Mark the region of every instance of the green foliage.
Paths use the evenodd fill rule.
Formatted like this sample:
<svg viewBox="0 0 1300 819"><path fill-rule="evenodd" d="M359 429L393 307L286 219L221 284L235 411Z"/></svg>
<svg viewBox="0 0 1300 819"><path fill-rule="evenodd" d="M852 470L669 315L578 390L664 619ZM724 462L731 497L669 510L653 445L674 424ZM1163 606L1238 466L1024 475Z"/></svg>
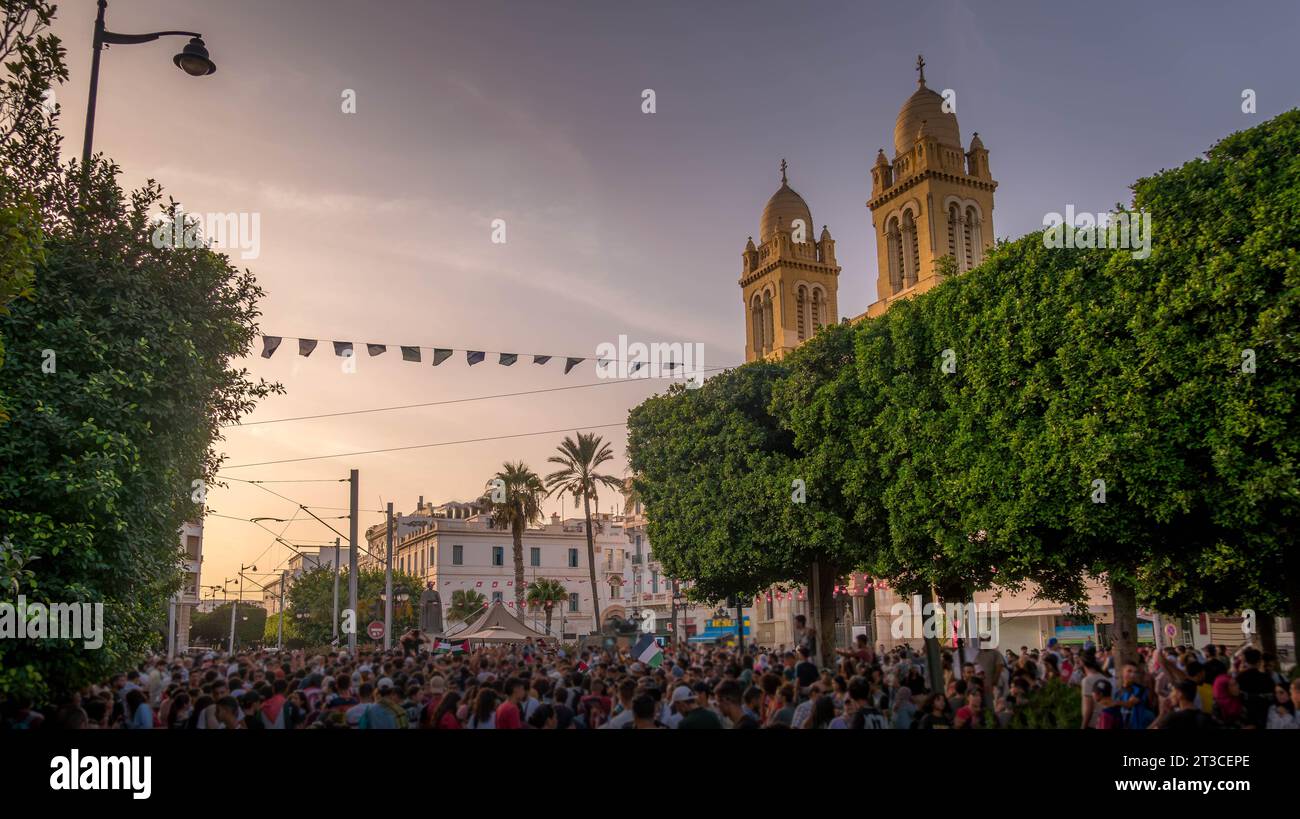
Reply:
<svg viewBox="0 0 1300 819"><path fill-rule="evenodd" d="M332 622L334 579L333 567L323 566L302 573L289 587L286 596L286 610L294 625L295 636L311 647L331 644L334 627ZM358 573L358 592L357 625L359 642L369 641L365 628L373 620L383 621L383 594L385 590L385 573L382 567L361 568ZM405 603L394 602L392 634L394 639L407 630L418 627L418 599L425 586L417 576L394 570L392 577L395 597L405 591L408 597ZM340 571L338 580L340 613L348 606L349 570L345 565Z"/></svg>
<svg viewBox="0 0 1300 819"><path fill-rule="evenodd" d="M567 493L574 498L575 507L581 502L584 508L590 590L592 597L594 622L599 625L601 619L598 593L591 509L594 504L599 509L599 491L601 487L621 491L624 483L619 479L599 472L600 467L613 459L612 449L598 434L577 432L576 439L567 435L557 449L558 454L547 459L549 463L557 464L560 468L546 476L545 485L549 493L562 496ZM522 558L520 554L517 575L522 577Z"/></svg>
<svg viewBox="0 0 1300 819"><path fill-rule="evenodd" d="M526 597L528 608L532 610L542 609L545 613L547 631L550 631L553 615L558 608L567 604L569 594L566 588L560 581L549 578L539 577L528 585Z"/></svg>
<svg viewBox="0 0 1300 819"><path fill-rule="evenodd" d="M208 613L196 612L191 619L190 638L192 643L216 646L224 650L229 643L232 610L236 603L228 602L218 606ZM265 609L252 603L239 603L235 615L235 631L236 651L263 643L268 618Z"/></svg>
<svg viewBox="0 0 1300 819"><path fill-rule="evenodd" d="M788 371L779 364L754 363L715 375L697 390L674 384L667 393L648 399L630 413L628 451L636 488L646 504L649 538L667 576L692 579L694 585L688 592L700 601L718 601L731 595L752 596L772 584L807 578L808 562L799 559L788 528L798 513L792 500L792 484L799 476L793 437L768 410L775 385Z"/></svg>
<svg viewBox="0 0 1300 819"><path fill-rule="evenodd" d="M522 611L524 600L524 565L522 540L524 529L542 517L542 502L547 493L540 477L522 462L503 464L503 468L488 483L488 490L483 499L489 510L491 525L496 528L508 530L512 532L516 611Z"/></svg>
<svg viewBox="0 0 1300 819"><path fill-rule="evenodd" d="M1137 182L1132 211L1150 212L1154 232L1149 259L1123 249L1048 249L1039 233L997 246L979 268L893 307L880 318L822 330L780 364L754 363L713 378L699 391L673 389L638 406L629 418L629 452L655 547L670 574L699 579L698 592L714 598L803 578L803 566L816 557L885 577L900 591L938 590L945 599L964 598L975 590L1035 583L1050 599L1079 604L1090 576L1138 591L1141 603L1170 613L1250 607L1278 614L1287 599L1300 622L1300 412L1300 316L1300 239L1300 112L1291 112L1219 143L1202 159ZM786 487L795 476L807 480L807 504L790 504Z"/></svg>
<svg viewBox="0 0 1300 819"><path fill-rule="evenodd" d="M1027 703L1016 708L1009 725L1010 729L1074 729L1079 725L1082 711L1081 690L1058 679L1051 679L1040 688L1029 692Z"/></svg>
<svg viewBox="0 0 1300 819"><path fill-rule="evenodd" d="M447 611L447 618L449 622L460 622L471 623L486 611L486 596L472 589L459 589L453 591L450 605Z"/></svg>
<svg viewBox="0 0 1300 819"><path fill-rule="evenodd" d="M104 645L87 651L76 640L0 641L0 690L37 695L72 690L130 665L165 632L167 601L180 586L183 556L178 532L183 522L199 515L195 482L212 482L220 461L211 449L223 425L233 423L279 386L253 380L230 362L251 353L262 292L252 277L207 248L155 248L150 220L163 207L161 190L154 182L128 195L117 185L117 167L99 160L87 169L60 165L54 117L42 106L14 113L13 105L31 105L52 80L67 77L57 40L36 35L52 10L45 3L5 1L6 22L26 10L28 41L8 52L10 80L0 90L4 208L35 202L41 230L39 254L33 219L20 215L0 254L9 261L0 277L10 291L24 276L7 265L31 263L30 298L13 300L0 322L7 349L0 375L0 401L11 417L0 429L0 529L15 546L38 561L25 593L30 602L104 603Z"/></svg>

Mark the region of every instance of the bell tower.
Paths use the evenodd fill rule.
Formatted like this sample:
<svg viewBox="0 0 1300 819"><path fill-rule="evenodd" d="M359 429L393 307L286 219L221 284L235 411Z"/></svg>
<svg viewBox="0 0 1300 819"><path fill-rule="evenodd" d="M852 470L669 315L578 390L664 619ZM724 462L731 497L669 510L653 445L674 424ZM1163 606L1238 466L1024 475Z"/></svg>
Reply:
<svg viewBox="0 0 1300 819"><path fill-rule="evenodd" d="M787 162L781 160L781 186L768 201L761 216L758 245L751 236L742 254L742 271L739 279L746 318L746 362L762 359L779 359L827 324L838 321L837 286L840 269L835 260L834 241L824 225L814 241L812 214L804 199L788 185Z"/></svg>
<svg viewBox="0 0 1300 819"><path fill-rule="evenodd" d="M956 274L975 268L993 243L993 203L997 182L991 178L987 151L976 132L968 149L963 149L955 109L955 101L926 87L924 58L917 56L918 88L901 107L896 121L892 162L881 148L872 167L872 194L868 203L876 238L878 260L877 301L868 308L867 317L882 315L892 301L927 291L942 280L941 258L950 257Z"/></svg>

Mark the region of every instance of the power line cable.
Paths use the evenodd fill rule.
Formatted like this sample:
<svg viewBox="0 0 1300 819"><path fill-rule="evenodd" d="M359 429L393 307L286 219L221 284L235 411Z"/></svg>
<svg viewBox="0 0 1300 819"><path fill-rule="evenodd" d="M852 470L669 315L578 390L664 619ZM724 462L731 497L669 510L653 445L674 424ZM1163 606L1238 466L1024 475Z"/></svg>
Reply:
<svg viewBox="0 0 1300 819"><path fill-rule="evenodd" d="M319 460L342 457L349 457L473 443L557 434L579 430L588 430L626 426L626 421L593 425L578 425L559 429L450 441L378 449L363 451L339 453L323 455L226 466L225 469L244 468Z"/></svg>
<svg viewBox="0 0 1300 819"><path fill-rule="evenodd" d="M651 379L613 379L584 384L496 394L418 403L291 417L224 424L221 428L242 427L363 414L473 402L485 400L532 395L594 387L605 385L625 383L637 383ZM712 372L727 369L723 367L704 368L701 372Z"/></svg>

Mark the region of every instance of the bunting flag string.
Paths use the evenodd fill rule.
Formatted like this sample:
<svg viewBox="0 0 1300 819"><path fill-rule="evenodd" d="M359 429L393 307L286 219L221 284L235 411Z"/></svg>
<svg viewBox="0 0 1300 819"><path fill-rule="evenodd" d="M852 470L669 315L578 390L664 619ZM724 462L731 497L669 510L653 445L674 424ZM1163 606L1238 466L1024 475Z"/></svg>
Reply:
<svg viewBox="0 0 1300 819"><path fill-rule="evenodd" d="M399 345L366 342L365 347L370 358L383 355L392 347L399 348L402 361L418 363L423 361L425 350L431 354L431 366L440 366L458 352L464 352L468 367L485 361L489 355L495 355L499 366L513 366L521 356L531 357L533 365L544 366L555 358L563 359L565 376L584 361L593 360L602 367L618 364L618 359L591 358L584 356L557 356L549 354L505 352L455 348L425 347L417 345ZM263 335L263 347L261 357L269 359L278 351L286 337L281 336ZM354 342L333 340L332 344L336 357L354 356ZM298 354L303 357L310 357L319 343L318 339L298 338ZM628 374L634 374L650 362L644 360L629 360ZM673 370L683 366L682 362L668 361L659 362L659 366L667 370Z"/></svg>

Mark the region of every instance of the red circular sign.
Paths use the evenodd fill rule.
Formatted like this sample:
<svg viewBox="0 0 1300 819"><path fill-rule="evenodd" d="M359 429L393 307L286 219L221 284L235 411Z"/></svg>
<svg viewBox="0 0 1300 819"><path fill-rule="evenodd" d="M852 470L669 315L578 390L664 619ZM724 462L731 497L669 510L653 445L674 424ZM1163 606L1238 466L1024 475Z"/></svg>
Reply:
<svg viewBox="0 0 1300 819"><path fill-rule="evenodd" d="M371 639L376 640L382 639L384 635L384 624L378 621L374 621L369 624L367 628L367 632Z"/></svg>

